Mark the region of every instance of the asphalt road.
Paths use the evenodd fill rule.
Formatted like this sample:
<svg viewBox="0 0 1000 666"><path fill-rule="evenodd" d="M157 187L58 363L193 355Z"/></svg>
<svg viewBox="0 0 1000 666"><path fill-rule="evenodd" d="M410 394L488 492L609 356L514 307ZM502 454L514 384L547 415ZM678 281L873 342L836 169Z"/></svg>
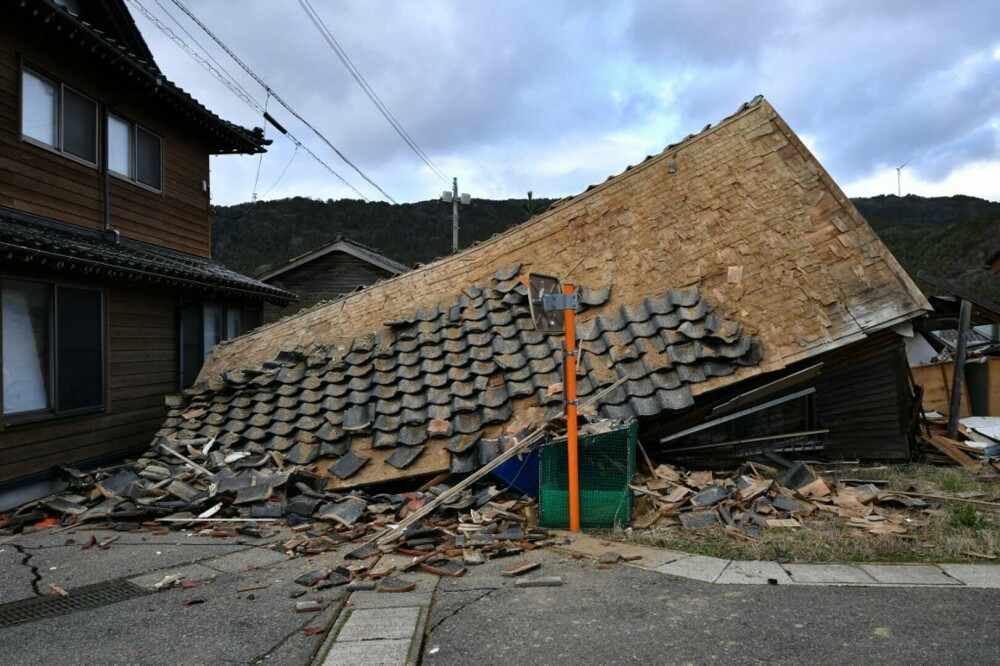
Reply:
<svg viewBox="0 0 1000 666"><path fill-rule="evenodd" d="M594 560L576 559L552 550L540 550L474 567L462 578L441 578L437 584L422 647L425 664L706 664L718 662L797 664L885 663L890 664L1000 663L997 648L1000 589L813 587L793 585L721 585L681 579L620 564L602 570ZM318 655L325 636L305 629L330 627L345 602L345 588L309 592L307 598L322 597L327 609L318 614L296 614L294 594L304 589L292 582L300 573L341 563L343 552L293 560L265 547L283 536L264 541L215 540L174 532L165 537L126 533L107 550L81 549L89 533L43 533L0 544L0 605L49 593L50 582L73 592L89 584L145 574L146 584L166 571L183 571L197 587L177 588L91 609L0 629L0 664L307 664ZM542 565L528 576L562 576L562 587L522 589L501 574L506 567L529 561ZM406 594L393 596L392 603L406 603Z"/></svg>
<svg viewBox="0 0 1000 666"><path fill-rule="evenodd" d="M679 579L622 565L603 571L591 560L573 560L548 551L526 557L543 563L536 575L561 575L565 585L555 588L518 589L498 574L505 561L489 563L462 579L439 583L423 653L426 664L699 664L722 663L816 664L901 664L1000 663L997 646L1000 590L717 585Z"/></svg>

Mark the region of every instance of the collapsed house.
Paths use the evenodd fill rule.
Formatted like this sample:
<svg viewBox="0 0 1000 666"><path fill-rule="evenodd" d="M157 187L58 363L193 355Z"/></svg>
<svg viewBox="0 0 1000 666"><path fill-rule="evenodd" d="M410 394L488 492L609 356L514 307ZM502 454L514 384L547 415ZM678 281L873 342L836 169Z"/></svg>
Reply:
<svg viewBox="0 0 1000 666"><path fill-rule="evenodd" d="M913 410L903 339L908 323L931 307L844 194L766 100L758 97L730 116L578 196L559 201L544 214L468 250L269 325L217 347L206 362L197 385L169 401L170 415L157 435L161 442L213 441L218 464L236 458L245 470L276 460L325 476L336 490L414 476L469 471L492 459L513 440L562 410L560 341L533 330L520 274L544 272L579 285L581 294L579 387L582 401L622 382L595 405L599 417L640 420L640 440L663 456L682 453L716 459L752 451L816 451L828 456L899 459L909 456L909 424Z"/></svg>

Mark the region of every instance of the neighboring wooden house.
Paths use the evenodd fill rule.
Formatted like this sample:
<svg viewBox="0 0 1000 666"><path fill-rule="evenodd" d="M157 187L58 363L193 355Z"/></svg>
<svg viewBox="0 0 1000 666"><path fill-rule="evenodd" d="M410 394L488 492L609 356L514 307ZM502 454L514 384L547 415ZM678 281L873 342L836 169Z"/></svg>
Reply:
<svg viewBox="0 0 1000 666"><path fill-rule="evenodd" d="M286 263L259 276L261 281L298 294L300 307L310 307L321 301L333 300L374 283L407 272L408 267L385 256L378 250L339 236L333 242L294 258ZM269 304L264 311L264 322L271 322L289 313L286 309Z"/></svg>
<svg viewBox="0 0 1000 666"><path fill-rule="evenodd" d="M220 445L256 451L263 447L286 452L285 460L330 472L329 485L342 488L449 470L468 471L503 450L501 438L562 410L560 338L534 332L519 274L534 272L559 276L580 288L578 387L581 403L624 381L602 398L596 411L607 418L639 418L639 436L654 457L698 453L714 462L752 450L856 458L907 459L913 408L903 344L908 322L924 315L931 306L845 195L770 104L758 98L720 122L498 236L473 247L332 302L286 318L216 349L202 370L198 390L176 398L163 434L182 437L219 435ZM240 429L249 403L280 406ZM213 416L184 421L183 414L211 407Z"/></svg>
<svg viewBox="0 0 1000 666"><path fill-rule="evenodd" d="M28 0L0 3L0 291L2 295L3 422L0 426L0 500L35 481L46 486L52 466L94 460L147 444L164 418L164 396L190 384L214 343L258 326L263 302L288 303L292 294L228 270L210 259L209 155L262 153L266 143L259 128L252 131L220 119L162 74L122 1Z"/></svg>

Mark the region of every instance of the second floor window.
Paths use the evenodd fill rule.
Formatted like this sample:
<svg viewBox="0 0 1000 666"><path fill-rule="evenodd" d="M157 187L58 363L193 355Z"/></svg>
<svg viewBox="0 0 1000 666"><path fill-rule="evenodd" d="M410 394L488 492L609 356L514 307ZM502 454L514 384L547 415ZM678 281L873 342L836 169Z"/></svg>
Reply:
<svg viewBox="0 0 1000 666"><path fill-rule="evenodd" d="M25 137L91 164L97 164L97 111L97 103L67 87L25 69L22 73L22 133Z"/></svg>
<svg viewBox="0 0 1000 666"><path fill-rule="evenodd" d="M140 126L109 113L108 118L108 168L117 174L156 190L162 190L161 141L159 137Z"/></svg>

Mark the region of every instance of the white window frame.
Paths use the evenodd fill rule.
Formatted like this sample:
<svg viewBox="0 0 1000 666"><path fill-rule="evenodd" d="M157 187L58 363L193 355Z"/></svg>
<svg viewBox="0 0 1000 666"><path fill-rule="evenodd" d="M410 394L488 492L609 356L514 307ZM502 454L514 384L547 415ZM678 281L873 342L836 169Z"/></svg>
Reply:
<svg viewBox="0 0 1000 666"><path fill-rule="evenodd" d="M106 411L107 405L109 375L107 362L108 356L107 321L107 303L105 291L99 287L65 282L42 280L3 275L0 279L0 290L4 289L8 282L42 285L49 291L49 297L46 336L48 340L48 357L45 387L47 398L47 405L43 408L7 413L5 404L0 405L4 423L9 425L35 421L57 417ZM96 292L99 298L97 318L100 328L101 373L100 400L98 404L72 408L64 408L60 405L59 370L61 347L58 331L60 326L59 313L59 291L63 288ZM0 327L4 323L0 315Z"/></svg>
<svg viewBox="0 0 1000 666"><path fill-rule="evenodd" d="M20 98L20 109L21 139L27 142L48 149L79 163L96 168L98 164L100 152L100 104L93 98L66 84L44 75L29 67L23 67L21 87L19 92ZM55 109L56 131L55 144L24 134L24 121L26 111L24 91L25 90L24 79L26 75L54 86L56 92ZM66 89L94 105L94 162L66 151L64 134L65 128L65 101L65 93Z"/></svg>
<svg viewBox="0 0 1000 666"><path fill-rule="evenodd" d="M164 168L163 153L163 137L147 128L117 114L107 113L108 120L105 129L106 134L110 137L110 124L112 118L128 127L129 145L129 173L124 173L110 168L111 154L111 147L109 140L108 151L109 173L156 193L163 193ZM138 179L138 134L140 130L153 137L157 140L159 148L158 154L159 164L159 182L158 186L151 185Z"/></svg>

